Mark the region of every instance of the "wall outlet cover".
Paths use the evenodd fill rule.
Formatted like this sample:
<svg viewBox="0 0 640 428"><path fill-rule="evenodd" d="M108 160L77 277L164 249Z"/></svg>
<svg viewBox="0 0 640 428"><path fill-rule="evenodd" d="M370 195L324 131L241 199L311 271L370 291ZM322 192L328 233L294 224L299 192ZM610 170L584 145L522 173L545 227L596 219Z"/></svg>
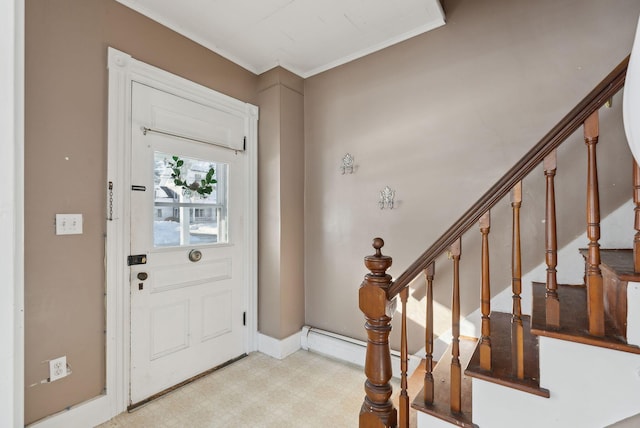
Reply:
<svg viewBox="0 0 640 428"><path fill-rule="evenodd" d="M50 372L49 381L52 382L61 378L65 377L67 374L67 369L66 356L63 356L49 361L49 366Z"/></svg>

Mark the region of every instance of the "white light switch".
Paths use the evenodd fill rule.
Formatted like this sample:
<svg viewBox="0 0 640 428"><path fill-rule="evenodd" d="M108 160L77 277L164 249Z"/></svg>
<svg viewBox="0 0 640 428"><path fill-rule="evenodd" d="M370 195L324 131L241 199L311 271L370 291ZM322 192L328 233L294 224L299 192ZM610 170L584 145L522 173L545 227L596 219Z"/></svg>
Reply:
<svg viewBox="0 0 640 428"><path fill-rule="evenodd" d="M56 235L79 234L83 234L83 218L82 214L56 214Z"/></svg>

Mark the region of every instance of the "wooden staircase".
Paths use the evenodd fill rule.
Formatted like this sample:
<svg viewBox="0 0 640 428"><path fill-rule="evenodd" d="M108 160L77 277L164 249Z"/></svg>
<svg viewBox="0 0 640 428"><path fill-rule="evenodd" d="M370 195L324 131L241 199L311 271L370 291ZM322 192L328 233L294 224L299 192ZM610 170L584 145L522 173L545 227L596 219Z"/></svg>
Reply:
<svg viewBox="0 0 640 428"><path fill-rule="evenodd" d="M382 254L383 240L377 237L374 241L375 254L364 259L369 271L360 289L360 309L365 313L368 342L365 369L365 397L360 414L360 427L410 427L410 405L418 414L418 427L422 418L434 426L475 427L473 391L488 383L546 400L554 396L554 390L541 385L540 342L553 339L640 356L639 343L627 343L627 290L629 282L640 282L640 168L633 162L633 199L635 206L635 237L629 239L630 249L600 250L600 214L596 146L599 136L598 110L624 85L628 57L608 76L403 273L394 281L386 272L391 265L391 257ZM560 285L557 281L558 250L555 199L556 150L579 127L583 128L587 153L586 226L587 248L580 251L585 260L584 285ZM545 244L546 282L533 284L532 315L524 315L521 307L522 279L520 231L520 209L522 201L522 180L539 164L543 165L546 189L545 206ZM513 303L511 313L491 311L489 248L490 210L507 195L511 196L512 218L512 259L511 263ZM463 237L476 223L479 227L481 238L481 333L479 338L462 337L460 333L460 288L459 267ZM424 274L427 298L424 369L412 376L422 378L423 388L411 399L408 390L407 368L406 305L410 283L420 274ZM437 365L433 360L433 285L436 258L446 252L452 262L452 343ZM402 304L401 389L395 405L392 401L390 358L388 341L395 298ZM486 412L483 412L485 426L534 426L527 419L487 425ZM554 426L566 426L567 420Z"/></svg>
<svg viewBox="0 0 640 428"><path fill-rule="evenodd" d="M447 362L436 365L433 372L434 384L443 386L435 391L437 391L431 403L424 402L424 387L420 392L412 403L412 407L418 411L433 415L443 420L462 427L474 427L472 420L472 392L471 377L465 374L462 379L461 396L461 411L454 413L450 411L451 398L451 385L448 381L451 375L451 367ZM462 337L460 341L460 363L464 368L468 365L477 346L477 339L469 337ZM451 355L451 347L449 347L444 355Z"/></svg>

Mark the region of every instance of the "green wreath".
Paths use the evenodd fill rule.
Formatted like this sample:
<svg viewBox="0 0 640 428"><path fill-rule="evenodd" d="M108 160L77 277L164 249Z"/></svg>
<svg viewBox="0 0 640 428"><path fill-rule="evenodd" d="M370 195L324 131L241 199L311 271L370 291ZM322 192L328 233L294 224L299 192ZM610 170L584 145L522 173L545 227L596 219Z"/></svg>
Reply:
<svg viewBox="0 0 640 428"><path fill-rule="evenodd" d="M205 177L199 181L195 181L190 184L185 180L182 179L181 174L181 168L184 164L184 161L177 156L172 156L173 162L169 161L167 163L172 170L171 176L175 185L181 187L185 196L189 196L194 191L198 193L203 198L209 197L213 190L213 184L217 183L217 180L213 178L215 172L213 167L210 168Z"/></svg>

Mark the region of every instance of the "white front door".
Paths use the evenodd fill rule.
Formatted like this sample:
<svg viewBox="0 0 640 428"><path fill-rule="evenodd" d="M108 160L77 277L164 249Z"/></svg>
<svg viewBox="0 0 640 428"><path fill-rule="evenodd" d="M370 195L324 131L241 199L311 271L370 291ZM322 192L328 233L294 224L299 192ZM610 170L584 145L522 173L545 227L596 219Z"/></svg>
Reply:
<svg viewBox="0 0 640 428"><path fill-rule="evenodd" d="M131 303L131 351L130 404L134 404L207 370L240 356L246 352L245 299L246 288L243 267L245 232L244 206L247 187L243 179L248 164L246 155L242 150L243 119L230 113L133 82L132 86L131 215L130 283ZM233 146L241 150L232 150L215 144Z"/></svg>

